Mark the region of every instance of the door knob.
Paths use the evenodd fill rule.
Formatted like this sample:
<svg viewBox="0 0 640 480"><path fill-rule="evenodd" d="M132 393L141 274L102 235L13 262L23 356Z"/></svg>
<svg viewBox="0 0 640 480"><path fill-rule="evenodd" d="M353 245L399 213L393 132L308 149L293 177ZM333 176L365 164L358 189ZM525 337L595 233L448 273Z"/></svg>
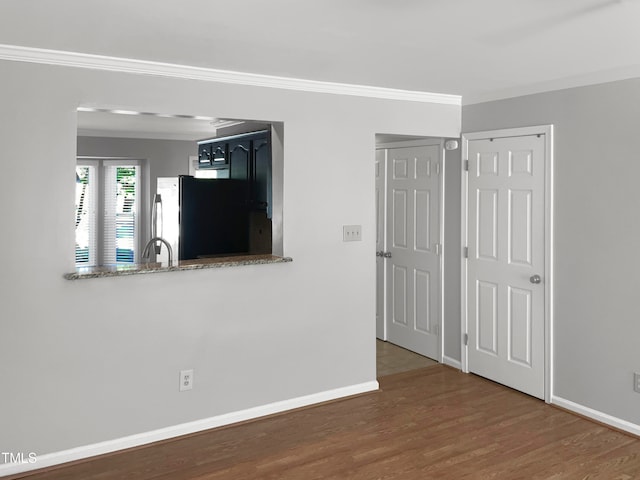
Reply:
<svg viewBox="0 0 640 480"><path fill-rule="evenodd" d="M384 252L383 255L384 258L391 258L392 256L391 252Z"/></svg>
<svg viewBox="0 0 640 480"><path fill-rule="evenodd" d="M541 279L540 275L534 274L536 275L531 276L529 280L530 280L530 283L535 284L539 284L541 283Z"/></svg>
<svg viewBox="0 0 640 480"><path fill-rule="evenodd" d="M376 251L376 257L383 257L383 251Z"/></svg>

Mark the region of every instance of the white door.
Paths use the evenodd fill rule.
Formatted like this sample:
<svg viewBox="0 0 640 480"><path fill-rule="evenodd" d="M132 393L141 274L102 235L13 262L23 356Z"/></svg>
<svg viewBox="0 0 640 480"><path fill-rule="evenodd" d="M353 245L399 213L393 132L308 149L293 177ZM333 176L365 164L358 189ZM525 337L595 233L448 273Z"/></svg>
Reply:
<svg viewBox="0 0 640 480"><path fill-rule="evenodd" d="M545 163L545 135L529 135L516 137L468 140L468 242L467 285L468 367L470 371L536 397L544 398L545 388Z"/></svg>
<svg viewBox="0 0 640 480"><path fill-rule="evenodd" d="M425 356L439 360L439 319L440 261L439 257L440 225L439 213L440 203L440 145L396 148L387 150L387 250L386 267L387 283L386 320L388 341Z"/></svg>
<svg viewBox="0 0 640 480"><path fill-rule="evenodd" d="M386 192L385 177L386 179L385 165L386 151L381 149L376 151L375 168L375 191L376 213L376 320L376 337L382 340L386 340L384 320L384 311L385 297L384 258L381 256L384 250L385 218L385 196Z"/></svg>

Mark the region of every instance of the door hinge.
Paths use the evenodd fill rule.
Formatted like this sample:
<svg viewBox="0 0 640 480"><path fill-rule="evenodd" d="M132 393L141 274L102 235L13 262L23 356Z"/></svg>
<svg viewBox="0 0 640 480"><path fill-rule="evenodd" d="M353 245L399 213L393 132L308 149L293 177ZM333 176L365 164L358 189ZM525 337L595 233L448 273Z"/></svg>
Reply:
<svg viewBox="0 0 640 480"><path fill-rule="evenodd" d="M442 245L440 243L436 243L435 246L435 254L438 256L440 256L442 251Z"/></svg>
<svg viewBox="0 0 640 480"><path fill-rule="evenodd" d="M468 334L466 333L464 334L463 335L463 340L464 346L468 346Z"/></svg>
<svg viewBox="0 0 640 480"><path fill-rule="evenodd" d="M469 171L469 160L467 159L468 160L464 160L464 169L465 171Z"/></svg>
<svg viewBox="0 0 640 480"><path fill-rule="evenodd" d="M436 175L440 175L440 163L438 162L435 167L436 169Z"/></svg>
<svg viewBox="0 0 640 480"><path fill-rule="evenodd" d="M439 335L439 325L434 325L433 331L435 335Z"/></svg>
<svg viewBox="0 0 640 480"><path fill-rule="evenodd" d="M468 247L464 247L463 250L463 258L468 258L469 254L469 249Z"/></svg>

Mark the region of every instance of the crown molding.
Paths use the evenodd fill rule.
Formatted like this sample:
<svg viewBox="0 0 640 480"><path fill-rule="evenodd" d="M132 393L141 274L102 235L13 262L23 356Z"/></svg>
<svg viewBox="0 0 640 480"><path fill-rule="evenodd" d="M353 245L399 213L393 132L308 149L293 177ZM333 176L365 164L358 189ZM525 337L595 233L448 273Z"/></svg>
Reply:
<svg viewBox="0 0 640 480"><path fill-rule="evenodd" d="M5 60L127 73L197 80L212 82L310 92L428 103L432 103L461 106L461 96L389 88L319 81L239 72L150 61L55 50L0 44L0 59Z"/></svg>

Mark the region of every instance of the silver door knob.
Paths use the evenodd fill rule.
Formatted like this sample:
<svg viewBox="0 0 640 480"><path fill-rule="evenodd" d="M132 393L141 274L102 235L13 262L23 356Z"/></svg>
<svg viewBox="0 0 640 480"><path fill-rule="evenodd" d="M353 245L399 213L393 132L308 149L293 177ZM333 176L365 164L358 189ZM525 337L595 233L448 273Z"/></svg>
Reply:
<svg viewBox="0 0 640 480"><path fill-rule="evenodd" d="M391 252L384 252L383 255L384 258L391 258L392 256Z"/></svg>
<svg viewBox="0 0 640 480"><path fill-rule="evenodd" d="M541 283L541 279L540 275L534 274L536 275L531 276L529 280L530 280L530 283L535 284L539 284Z"/></svg>
<svg viewBox="0 0 640 480"><path fill-rule="evenodd" d="M376 251L376 257L383 257L383 253L385 252L381 251Z"/></svg>

